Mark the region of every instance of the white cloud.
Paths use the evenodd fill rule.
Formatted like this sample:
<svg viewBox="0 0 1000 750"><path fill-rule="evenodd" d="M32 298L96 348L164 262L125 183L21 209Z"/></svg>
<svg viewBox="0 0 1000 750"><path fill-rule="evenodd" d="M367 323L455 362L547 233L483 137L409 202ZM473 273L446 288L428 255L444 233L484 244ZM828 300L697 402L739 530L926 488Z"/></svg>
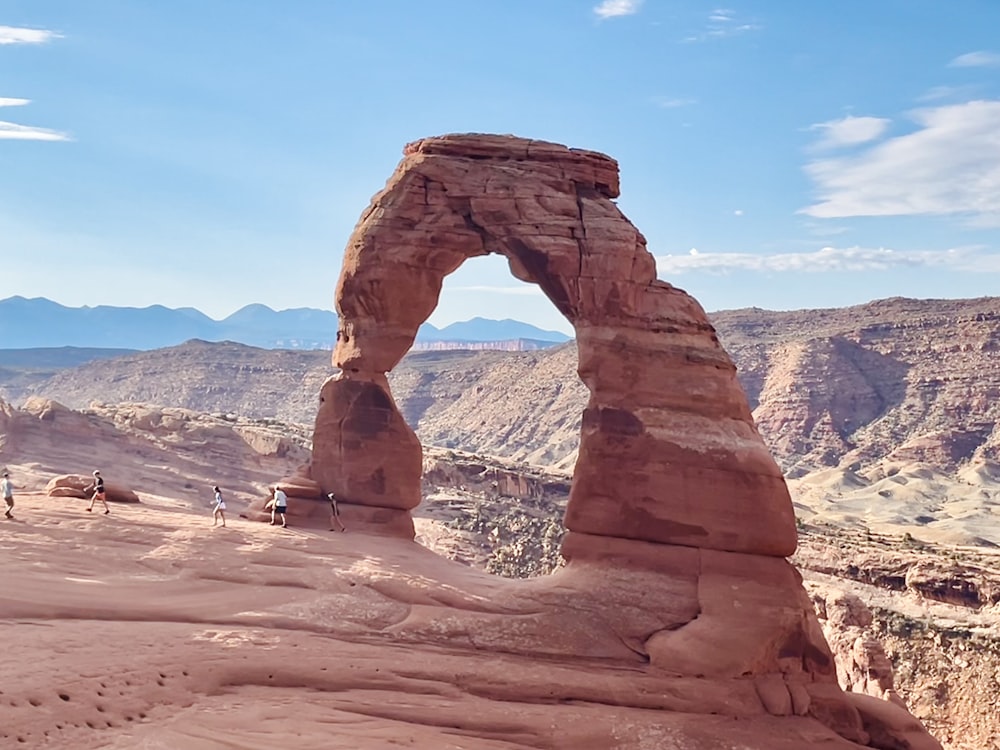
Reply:
<svg viewBox="0 0 1000 750"><path fill-rule="evenodd" d="M692 99L679 98L661 97L652 97L652 102L658 107L666 109L686 107L696 103L696 100Z"/></svg>
<svg viewBox="0 0 1000 750"><path fill-rule="evenodd" d="M23 125L4 121L0 121L0 140L25 140L64 141L71 140L68 134L50 129ZM53 31L6 26L0 26L0 45L24 43L29 44L43 43L60 36ZM0 107L24 106L30 103L30 99L6 97L0 97Z"/></svg>
<svg viewBox="0 0 1000 750"><path fill-rule="evenodd" d="M604 0L598 6L594 7L593 11L599 18L604 19L629 15L637 13L642 3L642 0Z"/></svg>
<svg viewBox="0 0 1000 750"><path fill-rule="evenodd" d="M707 27L703 32L684 38L683 42L698 42L713 39L717 39L730 37L761 29L761 25L751 22L738 22L735 11L727 9L715 9L709 14Z"/></svg>
<svg viewBox="0 0 1000 750"><path fill-rule="evenodd" d="M20 125L15 123L0 121L0 140L30 140L53 141L67 141L71 140L69 135L59 131L43 128Z"/></svg>
<svg viewBox="0 0 1000 750"><path fill-rule="evenodd" d="M840 119L811 125L809 129L821 131L822 137L815 147L824 149L856 145L874 140L883 134L892 121L884 118L847 116Z"/></svg>
<svg viewBox="0 0 1000 750"><path fill-rule="evenodd" d="M1000 222L1000 100L980 100L915 111L912 115L919 127L914 132L887 140L855 155L816 160L806 165L805 170L816 186L818 201L799 212L819 218L861 216L962 215L981 225L992 226Z"/></svg>
<svg viewBox="0 0 1000 750"><path fill-rule="evenodd" d="M977 51L958 56L949 62L949 67L1000 67L1000 54L994 52L984 51Z"/></svg>
<svg viewBox="0 0 1000 750"><path fill-rule="evenodd" d="M736 216L743 216L745 212L741 209L737 209L732 212Z"/></svg>
<svg viewBox="0 0 1000 750"><path fill-rule="evenodd" d="M940 101L946 99L956 100L957 99L972 99L978 87L973 85L962 85L960 86L939 86L933 87L917 97L917 101L925 102Z"/></svg>
<svg viewBox="0 0 1000 750"><path fill-rule="evenodd" d="M739 271L776 273L789 272L851 272L884 271L900 268L946 267L955 270L980 272L985 271L1000 272L1000 254L986 252L980 247L955 248L944 250L915 250L903 251L884 248L864 248L855 246L846 248L825 247L815 252L762 255L746 253L705 253L693 249L686 255L669 255L656 257L658 273L666 275L693 272L704 272L722 274Z"/></svg>
<svg viewBox="0 0 1000 750"><path fill-rule="evenodd" d="M0 45L15 44L21 43L26 44L33 44L44 43L61 36L54 32L47 30L13 27L0 25Z"/></svg>

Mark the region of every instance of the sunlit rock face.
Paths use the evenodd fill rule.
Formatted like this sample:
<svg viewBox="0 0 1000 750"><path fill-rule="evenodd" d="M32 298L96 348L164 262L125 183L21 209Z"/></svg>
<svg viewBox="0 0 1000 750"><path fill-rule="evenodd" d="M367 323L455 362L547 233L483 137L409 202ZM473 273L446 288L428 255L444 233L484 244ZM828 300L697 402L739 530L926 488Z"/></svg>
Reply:
<svg viewBox="0 0 1000 750"><path fill-rule="evenodd" d="M420 457L418 441L397 412L384 377L411 347L418 328L435 309L444 278L469 258L497 252L507 258L514 277L537 284L574 326L579 348L579 373L590 392L566 524L570 532L777 556L791 555L795 545L794 518L782 475L759 437L733 367L700 305L684 292L656 279L655 262L642 236L612 201L618 194L618 163L598 153L508 136L456 135L425 139L408 145L402 162L362 216L348 244L336 296L341 325L333 362L343 373L325 385L315 434L313 476L323 485L342 490L354 503L409 509L419 502ZM587 556L588 546L581 543L572 554Z"/></svg>
<svg viewBox="0 0 1000 750"><path fill-rule="evenodd" d="M797 720L821 728L830 747L940 748L900 706L865 703L843 693L837 683L834 661L797 572L784 558L796 549L795 519L784 479L757 432L736 372L700 305L686 293L656 278L655 262L642 236L612 202L619 194L617 162L601 154L516 137L472 134L435 137L409 144L396 171L363 214L348 243L335 297L341 324L332 363L342 371L323 385L314 436L310 479L348 504L377 510L398 520L381 532L412 538L412 527L397 521L420 502L421 447L394 404L386 376L407 352L438 301L443 279L469 258L494 253L505 256L514 277L537 285L576 329L579 376L590 392L566 517L565 570L517 590L532 601L538 630L524 618L490 620L487 640L475 625L418 621L420 630L513 653L622 658L649 674L684 678L686 707L670 709L703 714L784 717L788 724L759 724L760 735L746 747L775 748ZM574 637L599 622L611 637ZM551 627L556 612L573 613L571 627ZM739 695L746 705L726 702Z"/></svg>

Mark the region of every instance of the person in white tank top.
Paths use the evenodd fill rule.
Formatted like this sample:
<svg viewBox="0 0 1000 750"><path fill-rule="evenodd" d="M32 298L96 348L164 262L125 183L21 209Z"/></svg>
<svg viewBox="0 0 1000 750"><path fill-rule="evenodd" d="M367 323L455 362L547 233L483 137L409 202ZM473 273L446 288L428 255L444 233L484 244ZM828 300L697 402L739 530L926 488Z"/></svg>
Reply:
<svg viewBox="0 0 1000 750"><path fill-rule="evenodd" d="M226 506L219 486L213 486L215 504L213 508L213 522L212 526L215 527L221 518L221 527L225 527L226 523L224 513Z"/></svg>

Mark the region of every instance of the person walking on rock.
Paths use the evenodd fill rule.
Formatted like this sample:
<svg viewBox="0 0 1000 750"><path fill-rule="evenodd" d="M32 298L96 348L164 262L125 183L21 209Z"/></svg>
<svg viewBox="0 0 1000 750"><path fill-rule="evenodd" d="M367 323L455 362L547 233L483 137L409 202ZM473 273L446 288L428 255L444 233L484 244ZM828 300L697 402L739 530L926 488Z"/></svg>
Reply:
<svg viewBox="0 0 1000 750"><path fill-rule="evenodd" d="M6 507L5 514L5 519L13 519L12 510L14 506L13 491L13 486L9 478L9 472L4 472L0 481L0 491L2 493Z"/></svg>
<svg viewBox="0 0 1000 750"><path fill-rule="evenodd" d="M339 530L342 532L346 531L346 527L341 520L340 515L338 502L333 492L326 494L331 506L331 515L330 522L332 531L336 530L333 526L339 525Z"/></svg>
<svg viewBox="0 0 1000 750"><path fill-rule="evenodd" d="M213 511L213 522L212 526L215 527L221 518L221 526L226 527L224 512L226 506L219 486L213 486L215 503Z"/></svg>
<svg viewBox="0 0 1000 750"><path fill-rule="evenodd" d="M93 493L90 504L86 510L91 513L96 500L100 500L104 508L104 513L109 515L110 511L106 499L105 484L99 470L93 471L94 483L90 486L85 491L93 490Z"/></svg>
<svg viewBox="0 0 1000 750"><path fill-rule="evenodd" d="M287 527L286 517L287 505L287 495L279 486L275 486L274 495L272 502L270 525L276 524L276 516L281 515L281 527Z"/></svg>

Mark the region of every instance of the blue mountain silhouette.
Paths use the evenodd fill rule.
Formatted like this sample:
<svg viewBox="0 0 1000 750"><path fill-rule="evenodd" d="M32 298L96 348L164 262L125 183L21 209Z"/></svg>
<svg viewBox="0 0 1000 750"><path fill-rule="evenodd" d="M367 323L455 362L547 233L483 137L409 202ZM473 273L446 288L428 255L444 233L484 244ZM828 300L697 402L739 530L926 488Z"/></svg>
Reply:
<svg viewBox="0 0 1000 750"><path fill-rule="evenodd" d="M47 299L15 296L0 301L0 349L17 349L70 346L150 350L179 344L191 339L210 341L228 340L265 348L332 349L337 329L337 316L334 312L310 308L299 308L276 311L263 304L251 304L218 321L193 308L171 309L158 304L143 308L106 306L69 308ZM487 342L523 339L555 343L567 341L570 337L558 332L544 330L523 322L507 319L498 321L478 318L452 324L440 330L426 323L419 329L417 342Z"/></svg>

